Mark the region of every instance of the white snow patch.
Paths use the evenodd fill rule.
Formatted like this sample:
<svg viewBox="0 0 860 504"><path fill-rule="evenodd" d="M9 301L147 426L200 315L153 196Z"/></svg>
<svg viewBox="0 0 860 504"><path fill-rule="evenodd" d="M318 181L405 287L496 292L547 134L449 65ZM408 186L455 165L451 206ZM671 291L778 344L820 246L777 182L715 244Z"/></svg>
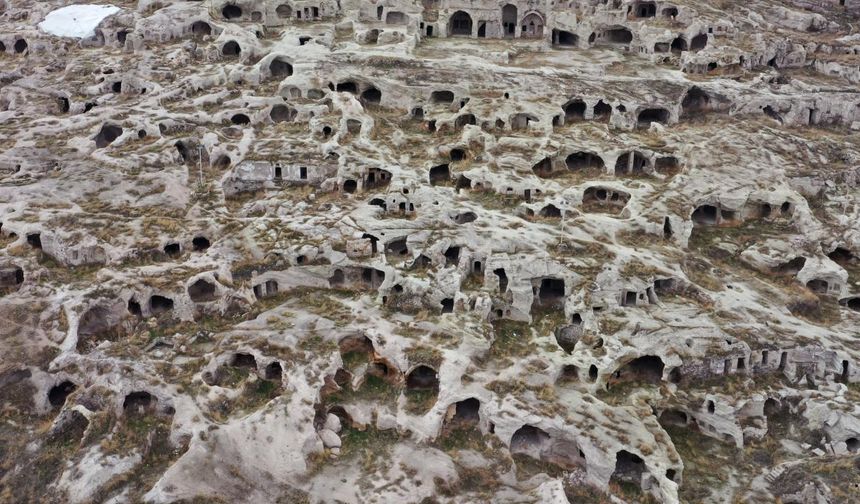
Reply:
<svg viewBox="0 0 860 504"><path fill-rule="evenodd" d="M49 13L42 22L38 24L39 28L50 34L62 37L85 38L94 35L96 27L107 17L120 11L119 7L108 5L99 5L81 4L79 5L72 5L58 9Z"/></svg>

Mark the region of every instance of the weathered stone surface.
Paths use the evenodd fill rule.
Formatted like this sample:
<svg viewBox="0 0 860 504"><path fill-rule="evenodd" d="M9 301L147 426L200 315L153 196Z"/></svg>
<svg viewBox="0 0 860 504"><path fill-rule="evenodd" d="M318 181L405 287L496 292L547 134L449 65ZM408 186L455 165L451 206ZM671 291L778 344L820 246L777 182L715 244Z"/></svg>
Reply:
<svg viewBox="0 0 860 504"><path fill-rule="evenodd" d="M629 502L835 501L858 490L849 485L860 443L858 324L860 320L860 130L858 0L720 3L647 1L283 0L127 1L83 38L56 37L37 26L64 1L0 0L0 342L0 396L4 457L0 501L19 502L532 502L624 501Z"/></svg>

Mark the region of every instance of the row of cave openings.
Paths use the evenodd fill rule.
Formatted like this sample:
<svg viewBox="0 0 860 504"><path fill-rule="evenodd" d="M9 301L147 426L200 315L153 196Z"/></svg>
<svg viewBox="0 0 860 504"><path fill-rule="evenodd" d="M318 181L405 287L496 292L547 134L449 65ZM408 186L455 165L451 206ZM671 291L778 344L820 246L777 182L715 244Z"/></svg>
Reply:
<svg viewBox="0 0 860 504"><path fill-rule="evenodd" d="M563 309L567 294L564 279L551 277L532 280L532 289L533 299L531 309L532 315L551 310L558 310ZM499 294L504 294L508 291L509 280L504 268L495 268L493 272L498 283ZM510 315L510 311L502 306L494 306L492 315L496 320ZM482 275L483 271L483 266L480 261L475 261L473 266L475 274ZM577 322L581 324L581 318Z"/></svg>
<svg viewBox="0 0 860 504"><path fill-rule="evenodd" d="M454 102L455 96L453 92L448 90L437 90L430 93L429 105L436 105L451 106ZM453 127L456 130L460 130L467 125L477 125L477 119L473 114L467 113L459 116L454 120ZM425 119L425 110L423 106L412 107L410 114L412 119L420 121ZM437 127L436 120L427 120L425 128L431 133L442 129ZM470 99L467 97L460 99L458 106L458 110L463 108L469 103ZM497 119L494 126L498 129L504 128L504 121ZM491 126L486 123L481 127L488 130ZM504 99L509 98L509 94L505 92ZM527 116L524 114L517 114L523 116ZM536 118L531 119L536 121Z"/></svg>
<svg viewBox="0 0 860 504"><path fill-rule="evenodd" d="M551 435L532 425L526 424L514 432L509 445L511 454L523 454L558 465L566 469L586 466L585 454L571 441L551 442ZM366 369L366 374L389 382L398 380L398 374L389 363L376 354L371 340L365 336L346 337L338 344L344 362L354 360L350 356L356 354L363 355L370 365ZM443 423L442 436L457 430L477 429L480 423L480 401L473 396L456 402L449 407ZM414 365L404 378L405 391L430 391L438 394L439 380L437 371L427 364ZM617 454L616 469L612 478L639 484L644 470L644 462L638 455L622 450ZM327 406L325 412L338 416L342 425L352 427L353 421L343 405L335 403ZM332 378L336 389L353 386L353 375L347 370L341 367ZM495 425L489 421L488 428L490 433L495 433ZM667 476L674 478L674 471Z"/></svg>
<svg viewBox="0 0 860 504"><path fill-rule="evenodd" d="M513 433L509 443L509 450L512 455L522 455L555 465L567 471L585 467L588 463L585 454L578 446L575 441L555 438L539 427L529 424L524 424ZM476 429L480 423L480 402L477 398L471 397L454 403L449 409L442 431L443 436L455 430ZM617 482L623 481L639 485L646 470L644 460L638 455L626 450L620 450L616 455L615 467L610 480ZM671 469L666 472L670 480L675 480L676 470ZM494 434L495 428L493 422L489 422L488 431Z"/></svg>
<svg viewBox="0 0 860 504"><path fill-rule="evenodd" d="M280 361L274 360L265 365L261 370L256 357L252 353L237 352L229 356L228 360L214 372L206 371L202 374L202 378L205 383L210 386L222 386L228 373L228 369L243 372L253 373L265 380L279 384L283 381L283 366Z"/></svg>
<svg viewBox="0 0 860 504"><path fill-rule="evenodd" d="M404 236L390 241L386 244L384 249L386 253L396 257L407 257L409 253L407 240L409 236ZM444 251L445 263L446 266L457 265L460 258L461 247L457 245L451 245ZM411 264L410 269L419 269L428 267L433 262L426 255L421 254ZM375 236L365 234L374 242L378 240ZM481 264L478 262L475 269L479 272Z"/></svg>
<svg viewBox="0 0 860 504"><path fill-rule="evenodd" d="M563 113L553 117L552 122L553 127L589 120L608 123L614 111L612 105L601 99L591 109L591 115L588 114L589 105L582 98L573 98L562 106ZM713 97L697 86L692 86L682 97L679 119L694 120L702 119L705 114L716 110ZM673 114L665 107L644 107L636 114L636 127L647 128L654 122L664 125L668 125ZM517 113L509 118L511 131L527 130L530 124L539 122L539 118L531 114ZM455 93L447 90L438 90L431 93L430 104L452 105ZM458 131L467 125L477 125L478 121L474 114L466 113L455 118L453 128ZM496 119L494 124L483 122L481 126L485 131L493 128L502 129L506 126L502 119ZM425 112L424 107L413 107L410 114L413 119L424 120ZM436 120L429 120L426 128L431 132L437 131ZM624 114L627 110L626 105L620 104L614 109ZM464 97L459 104L461 109L468 103L469 99ZM356 88L346 88L355 94ZM504 98L509 98L506 92Z"/></svg>
<svg viewBox="0 0 860 504"><path fill-rule="evenodd" d="M28 42L24 39L17 39L10 48L7 48L5 44L0 40L0 53L4 53L9 52L15 54L23 54L27 51L29 47Z"/></svg>
<svg viewBox="0 0 860 504"><path fill-rule="evenodd" d="M622 387L626 384L645 385L660 385L663 381L665 365L660 356L646 355L632 359L607 375L605 382L606 390ZM559 379L568 382L581 381L591 383L596 382L600 375L600 371L596 365L589 366L586 374L581 374L579 369L574 365L564 365ZM725 359L723 374L740 373L748 371L747 357L742 356ZM753 372L770 371L769 352L766 350L761 353L761 361L753 367ZM687 379L679 366L670 370L668 374L668 382L678 384ZM788 360L788 352L784 350L781 354L777 371L782 371L786 368ZM838 377L836 381L848 381L848 361L843 361L843 373ZM572 352L576 341L558 342L567 353ZM602 337L594 344L594 348L599 348L603 345Z"/></svg>
<svg viewBox="0 0 860 504"><path fill-rule="evenodd" d="M332 91L356 94L364 105L377 105L381 103L382 93L377 87L358 84L354 81L345 81L335 84L330 82L329 87ZM692 87L682 99L682 117L698 116L710 110L710 97L698 87ZM637 116L637 126L646 128L653 122L668 124L671 114L666 108L644 108ZM97 148L107 147L123 134L122 126L111 123L104 123L94 139ZM563 106L565 124L585 120L587 104L581 99L573 99ZM297 114L296 110L283 104L277 104L271 108L269 115L274 123L293 121ZM269 64L269 71L274 78L284 78L292 75L293 69L292 64L277 56ZM594 106L592 118L608 121L613 108L602 100ZM539 119L528 114L517 114L511 118L511 125L514 130L527 128L529 123ZM457 117L453 125L455 130L459 130L468 125L477 125L477 118L472 114L467 113ZM443 90L431 93L431 103L453 103L454 96L452 92ZM250 117L244 113L236 113L229 118L232 125L245 126L251 123ZM176 147L184 161L198 157L182 142L177 142ZM357 133L361 126L360 121L352 120L347 129L352 133ZM412 110L413 117L423 119L423 108L419 107ZM63 110L68 111L68 99L61 98L64 102L60 105ZM323 129L323 136L329 136L333 130L328 126ZM561 115L553 118L553 125L561 125ZM436 131L435 121L429 121L428 126L431 131ZM146 130L140 130L138 137L143 139L146 135ZM618 105L619 112L626 112L624 105ZM461 100L461 109L469 99Z"/></svg>
<svg viewBox="0 0 860 504"><path fill-rule="evenodd" d="M513 433L509 443L509 450L512 455L523 455L554 464L564 469L570 470L586 466L586 456L574 441L554 439L549 433L531 424L524 424ZM441 436L447 436L457 431L479 430L481 422L481 401L473 396L456 402L449 406L442 425ZM644 461L640 456L622 449L616 455L615 469L611 477L613 481L625 481L639 485L643 475L646 471ZM364 342L357 337L347 339L341 342L341 351L345 360L351 352L369 353L372 365L368 369L368 373L385 379L390 376L390 368L374 354L372 343L366 338ZM417 365L406 375L405 384L406 390L438 390L438 375L432 367L425 365ZM338 417L343 426L354 427L353 420L342 404L330 404L325 411ZM352 375L341 367L336 374L333 381L339 386L349 386L352 380ZM495 425L491 420L486 427L490 434L495 433ZM670 470L666 475L672 480L675 476L675 470Z"/></svg>
<svg viewBox="0 0 860 504"><path fill-rule="evenodd" d="M328 87L332 91L350 93L358 96L361 102L366 105L379 105L382 99L382 93L378 88L368 85L363 85L355 81L347 80L336 83L329 83Z"/></svg>
<svg viewBox="0 0 860 504"><path fill-rule="evenodd" d="M627 384L650 385L659 385L663 379L664 369L664 364L661 358L656 356L646 355L634 359L619 367L607 377L605 386L607 390ZM576 365L564 365L559 377L559 381L572 382L580 381L588 383L595 383L601 374L598 366L591 364L586 373L582 373ZM680 383L682 376L679 368L670 370L669 379L671 383ZM566 342L559 340L557 334L557 341L567 353L572 353L576 340ZM600 348L603 344L602 337L594 344L594 348ZM577 319L573 325L581 324L581 319Z"/></svg>
<svg viewBox="0 0 860 504"><path fill-rule="evenodd" d="M213 29L211 25L205 21L199 20L190 24L187 29L190 33L192 38L199 41L211 36L213 33ZM221 46L221 55L227 57L236 57L240 56L242 51L241 46L236 40L229 40ZM299 45L303 46L313 39L309 36L299 36ZM260 31L256 31L257 38L264 38L264 33Z"/></svg>
<svg viewBox="0 0 860 504"><path fill-rule="evenodd" d="M690 216L694 226L716 226L736 224L745 219L769 219L790 217L794 210L794 205L788 200L777 206L766 202L758 203L748 203L742 210L726 208L719 204L706 204L696 207Z"/></svg>
<svg viewBox="0 0 860 504"><path fill-rule="evenodd" d="M78 343L77 347L79 351L88 351L102 341L117 341L125 330L121 320L117 320L109 307L98 303L83 313L78 324ZM377 290L385 280L385 272L369 267L345 267L335 269L329 281L331 289L357 289L371 291ZM162 294L152 294L146 301L145 310L138 298L133 296L126 302L126 311L132 316L139 319L146 315L153 317L160 317L168 315L175 309L175 298ZM199 278L187 287L187 293L192 302L205 304L218 299L218 287L216 283L206 278ZM278 295L279 291L279 283L274 279L269 279L256 284L252 288L255 297L260 300ZM298 256L296 260L297 264L303 264L308 260L303 256ZM393 292L399 292L396 285Z"/></svg>
<svg viewBox="0 0 860 504"><path fill-rule="evenodd" d="M321 18L321 11L320 6L309 6L301 8L294 8L290 4L282 3L275 8L275 14L280 19L287 19L294 18L297 20L316 20ZM229 3L222 6L221 13L225 20L233 21L242 20L247 16L240 5ZM248 17L251 22L263 22L264 16L262 12L258 11L252 11Z"/></svg>
<svg viewBox="0 0 860 504"><path fill-rule="evenodd" d="M748 355L738 355L728 356L721 361L720 372L715 371L709 361L708 367L717 375L721 374L725 376L737 373L749 373L753 374L777 372L785 372L789 364L789 350L764 350ZM662 381L665 367L662 359L656 356L648 355L633 359L609 375L606 382L607 389L626 383L659 385ZM668 382L678 384L701 379L701 375L687 376L680 366L670 369L668 376ZM838 370L833 372L833 381L840 383L849 383L852 366L848 359L843 359L840 364ZM578 380L578 371L575 366L565 366L562 377L569 380ZM593 365L589 368L588 381L595 382L600 371ZM779 358L777 363L771 359L771 353L777 353ZM708 408L709 413L714 413L711 403ZM758 359L753 362L755 355Z"/></svg>
<svg viewBox="0 0 860 504"><path fill-rule="evenodd" d="M192 238L191 243L192 251L197 252L203 252L210 248L211 244L210 240L206 236L199 235ZM172 258L177 258L181 256L183 251L181 243L177 242L170 242L165 244L162 250L165 255Z"/></svg>
<svg viewBox="0 0 860 504"><path fill-rule="evenodd" d="M341 190L345 193L350 194L355 193L359 186L360 181L362 189L366 191L383 188L388 186L392 178L392 174L390 171L378 168L368 168L360 175L359 180L351 178L344 179L340 184ZM375 199L369 204L378 205L387 208L386 203L380 199L378 204ZM406 202L402 210L406 211ZM413 211L414 207L408 210Z"/></svg>
<svg viewBox="0 0 860 504"><path fill-rule="evenodd" d="M329 281L330 289L355 289L373 291L377 290L385 280L385 272L369 267L339 267L334 269ZM546 277L533 281L533 313L550 309L563 309L566 298L565 282L563 278ZM653 304L658 302L658 296L668 295L677 290L676 282L671 278L655 280L653 285L642 292L632 291L621 292L620 306L637 306L643 304ZM409 256L408 237L400 237L388 241L384 246L385 253L392 258L405 258ZM451 245L443 253L445 267L460 265L462 247L458 245ZM278 293L277 282L271 279L254 286L254 292L259 299ZM423 270L431 266L434 262L427 256L421 253L406 267L411 270ZM497 278L500 295L507 291L509 282L504 268L497 268L492 272ZM484 278L484 265L481 259L470 261L469 274L479 279ZM452 313L454 309L454 298L445 298L440 301L440 314ZM365 233L363 238L371 241L371 255L376 255L380 249L378 237ZM403 286L393 285L390 293L395 296L403 292ZM494 311L496 318L503 318L506 314L505 309L499 308ZM573 316L572 324L579 326L583 319L577 314ZM557 334L558 343L569 353L573 348L567 348ZM388 296L382 296L383 305L388 302Z"/></svg>
<svg viewBox="0 0 860 504"><path fill-rule="evenodd" d="M670 408L661 411L658 418L661 426L675 426L707 432L714 436L718 436L718 432L714 425L699 417L695 417L682 409L676 408ZM769 430L775 425L785 421L785 415L790 413L790 405L788 401L780 401L773 397L765 399L762 410L762 415L767 421L767 426ZM843 440L849 453L857 453L860 449L860 439L854 436L850 436ZM706 399L700 408L709 415L717 415L716 402L712 399ZM723 440L734 445L736 440L730 434L724 433ZM830 442L835 441L830 438Z"/></svg>
<svg viewBox="0 0 860 504"><path fill-rule="evenodd" d="M187 291L189 298L196 303L205 303L213 301L217 299L217 288L216 284L204 278L200 278L187 287ZM153 316L158 316L172 312L174 308L175 303L173 298L159 294L154 294L150 296L147 304L149 313ZM141 317L143 313L140 303L135 298L131 298L126 305L129 313L137 317Z"/></svg>
<svg viewBox="0 0 860 504"><path fill-rule="evenodd" d="M524 424L513 433L509 443L509 450L512 455L523 455L556 465L567 470L585 467L587 463L585 454L577 445L575 441L556 439L542 429L530 424ZM450 406L443 422L441 435L445 436L457 431L478 430L481 422L481 404L478 398L470 397L456 402ZM620 450L616 455L615 469L611 477L612 481L624 481L639 485L643 475L646 471L644 461L640 456L626 450ZM352 426L352 419L340 404L329 407L328 412L339 417L343 425ZM495 433L495 425L491 420L486 428L490 434ZM674 480L676 472L671 469L666 473L668 478ZM426 383L422 382L422 386L432 386L432 379ZM430 376L432 369L421 373Z"/></svg>
<svg viewBox="0 0 860 504"><path fill-rule="evenodd" d="M122 416L127 420L140 420L145 419L149 421L160 419L170 419L175 413L175 408L169 404L159 404L159 398L145 390L134 390L122 397ZM62 435L65 440L80 439L86 434L90 420L83 414L72 408L66 408L63 412L62 426ZM47 394L48 403L52 411L62 410L79 388L72 380L64 380L50 387ZM74 400L90 409L97 407L97 402L88 399L83 391Z"/></svg>
<svg viewBox="0 0 860 504"><path fill-rule="evenodd" d="M514 455L520 454L570 470L586 466L587 461L584 453L574 441L554 438L546 431L530 424L525 424L514 432L510 441L510 452ZM647 472L644 460L638 455L626 450L620 450L616 453L614 470L610 477L610 483L627 483L641 486L643 477ZM674 480L676 476L676 469L668 469L666 475L670 480Z"/></svg>
<svg viewBox="0 0 860 504"><path fill-rule="evenodd" d="M451 15L448 24L448 35L453 36L483 38L496 35L505 38L513 38L517 36L528 39L540 39L544 37L545 23L542 13L530 11L519 22L517 7L508 3L502 9L500 33L490 21L480 20L475 23L470 13L460 10ZM588 37L588 44L616 44L625 45L631 43L634 37L630 29L620 25L612 25L593 32ZM701 33L694 36L688 41L683 35L679 35L670 42L656 43L654 52L667 52L698 51L705 48L708 42L708 34ZM580 36L567 30L553 29L551 33L552 45L559 47L574 47L579 45ZM646 18L656 16L656 4L652 2L643 2L629 7L634 18ZM673 19L678 13L677 7L667 7L662 10L663 17ZM433 37L433 27L430 23L426 27L421 24L426 36Z"/></svg>
<svg viewBox="0 0 860 504"><path fill-rule="evenodd" d="M501 30L496 23L485 20L479 20L475 24L471 15L465 11L460 10L451 15L448 22L448 35L453 36L460 36L484 38L491 36L502 38L514 38L518 36L527 39L543 39L545 24L543 15L536 11L529 11L520 19L516 5L508 4L501 9ZM428 37L433 36L432 26L428 25L425 32Z"/></svg>
<svg viewBox="0 0 860 504"><path fill-rule="evenodd" d="M338 344L344 367L339 368L330 378L332 391L344 389L353 387L355 377L346 363L355 362L363 362L367 363L363 380L380 380L389 386L402 387L403 391L408 395L415 392L426 392L434 396L438 395L440 384L438 372L432 364L420 362L413 364L407 372L403 373L396 366L376 352L372 340L364 335L345 336Z"/></svg>
<svg viewBox="0 0 860 504"><path fill-rule="evenodd" d="M195 164L203 161L209 157L203 146L194 141L178 140L173 144L184 164ZM115 124L105 123L94 139L97 148L104 148L111 144L124 133L122 127ZM293 122L297 115L296 109L284 104L276 104L271 107L268 115L273 123ZM235 113L228 118L231 125L238 126L247 126L251 124L251 119L246 113ZM225 169L230 166L231 160L229 155L223 154L213 161L211 166L220 169ZM146 130L142 129L138 131L138 138L143 140L147 135Z"/></svg>
<svg viewBox="0 0 860 504"><path fill-rule="evenodd" d="M203 152L203 147L195 143L179 140L173 144L184 163L195 163L202 160L209 153ZM125 132L121 126L113 123L104 123L94 139L97 148L101 149L110 145L120 137ZM296 109L284 104L274 104L269 111L269 118L274 124L294 121L298 113ZM229 116L229 123L235 126L247 126L251 124L251 119L247 114L239 112ZM229 166L231 161L229 156L223 155L213 162L212 166L218 168L225 168ZM145 129L140 129L137 134L139 139L146 138L148 134Z"/></svg>
<svg viewBox="0 0 860 504"><path fill-rule="evenodd" d="M693 86L682 96L680 118L689 120L702 118L705 114L714 110L714 101L709 94L697 86ZM573 98L562 106L563 114L554 117L552 122L554 127L586 120L588 107L585 101L579 98ZM667 126L671 118L670 110L661 107L646 107L637 113L637 128L648 128L653 121ZM614 108L603 100L599 100L592 109L591 120L603 122L609 122ZM524 113L518 113L510 117L511 129L515 131L528 129L530 123L539 121L538 117ZM452 91L443 90L431 92L430 103L450 105L454 100L454 95ZM472 114L463 114L455 119L453 126L456 131L467 125L477 125L477 118ZM410 115L415 119L424 120L424 107L414 107ZM435 121L428 121L428 128L431 132L436 131ZM498 129L504 128L504 121L497 119L494 126ZM616 110L621 113L626 112L626 107L620 103ZM466 98L460 101L460 109L470 101ZM490 128L485 123L482 128ZM349 88L353 93L355 88ZM367 101L363 95L363 100Z"/></svg>
<svg viewBox="0 0 860 504"><path fill-rule="evenodd" d="M429 169L428 176L428 181L431 186L441 186L450 184L454 180L451 170L451 163L455 163L463 160L467 158L469 154L467 150L460 147L450 149L449 154L450 162L433 166ZM456 187L458 189L471 187L471 180L461 175L457 180Z"/></svg>
<svg viewBox="0 0 860 504"><path fill-rule="evenodd" d="M125 415L130 416L146 416L156 414L171 416L175 413L175 409L171 406L167 405L159 409L158 406L159 401L157 397L149 392L144 390L138 390L127 393L123 398L122 409ZM67 402L68 398L78 390L78 385L70 380L64 380L49 388L47 395L48 403L52 409L60 409L64 407Z"/></svg>
<svg viewBox="0 0 860 504"><path fill-rule="evenodd" d="M364 84L351 80L347 80L336 83L329 82L328 87L331 91L349 93L357 96L361 104L365 107L379 105L382 100L382 92L374 86ZM276 105L272 110L270 114L271 119L275 122L292 121L296 115L295 109L289 108L283 105ZM354 119L347 119L346 124L348 134L356 135L360 133L362 125L361 121ZM308 90L308 98L318 99L324 96L322 91L318 89ZM331 126L325 125L320 130L324 138L330 137L334 131ZM289 110L288 115L285 110Z"/></svg>
<svg viewBox="0 0 860 504"><path fill-rule="evenodd" d="M697 86L693 86L682 96L680 118L685 119L696 119L713 110L713 99L709 94ZM658 107L646 107L637 113L637 127L644 128L649 126L653 121L667 126L672 114L666 108ZM567 124L579 122L586 120L588 107L585 101L580 98L573 98L562 106L564 123ZM608 122L613 112L613 107L604 101L600 99L592 109L591 119L597 121ZM562 116L556 116L553 120L553 126L561 125ZM617 111L622 113L626 112L626 107L621 104L617 106Z"/></svg>
<svg viewBox="0 0 860 504"><path fill-rule="evenodd" d="M656 2L646 1L632 3L626 7L628 16L634 19L643 19L652 18L657 16L658 8ZM660 12L660 16L667 19L674 19L678 16L679 12L678 8L672 5L663 7ZM614 0L613 8L621 8L621 0Z"/></svg>
<svg viewBox="0 0 860 504"><path fill-rule="evenodd" d="M605 162L599 154L588 151L578 151L568 154L564 159L563 167L552 157L546 157L532 166L532 173L541 178L550 178L568 173L584 172L598 174L603 173L606 168ZM638 150L632 150L621 153L617 156L613 171L616 176L635 175L646 175L652 170L662 175L671 175L681 168L676 156L658 156L652 161L650 157Z"/></svg>
<svg viewBox="0 0 860 504"><path fill-rule="evenodd" d="M706 47L708 42L708 35L702 33L694 36L688 41L683 35L679 35L670 42L656 42L653 49L654 53L666 53L679 54L686 51L695 52L700 51Z"/></svg>
<svg viewBox="0 0 860 504"><path fill-rule="evenodd" d="M330 287L334 289L341 289L356 288L364 290L373 291L377 290L385 281L385 272L376 268L368 267L352 267L348 268L335 268L329 280Z"/></svg>
<svg viewBox="0 0 860 504"><path fill-rule="evenodd" d="M747 203L742 209L726 208L718 203L700 205L691 213L691 218L694 228L721 226L725 227L736 226L749 219L766 219L770 220L790 218L795 208L791 202L786 201L777 206L766 202L754 203ZM797 256L772 268L773 274L795 276L805 267L807 257ZM822 295L829 295L839 290L839 285L824 278L812 278L806 282L806 287L815 294ZM836 247L826 256L841 266L849 267L859 262L856 256L849 250L843 247ZM850 296L839 300L839 304L855 311L860 311L860 296Z"/></svg>
<svg viewBox="0 0 860 504"><path fill-rule="evenodd" d="M339 343L340 352L344 362L367 361L368 365L365 372L370 376L392 383L401 382L400 374L392 367L390 363L376 353L372 341L365 336L356 335L342 339ZM470 397L456 402L449 407L442 428L443 437L456 430L474 429L479 428L481 403L476 397ZM438 395L439 385L438 372L429 364L416 364L402 378L405 393L429 391ZM534 450L535 446L543 443L542 437L549 438L546 433L531 425L525 425L514 433L510 443L511 453L526 453L542 458L544 450ZM569 468L585 465L585 456L572 442L564 445L575 449L559 450L551 450L545 453L555 452L556 456L572 456L567 460L549 460ZM336 403L327 405L324 412L336 415L344 426L354 427L353 421L343 404ZM354 377L350 371L341 367L331 379L335 390L352 386ZM495 432L495 425L490 421L488 426L490 434ZM318 415L320 424L325 415Z"/></svg>
<svg viewBox="0 0 860 504"><path fill-rule="evenodd" d="M77 347L78 351L88 351L102 341L117 341L126 330L122 320L118 319L109 307L99 304L88 309L80 318L77 331L78 339ZM175 298L162 294L152 294L146 301L146 312L136 296L129 298L125 305L127 313L133 317L139 319L143 317L145 312L152 317L159 317L171 314L175 306ZM218 288L216 283L205 278L200 278L188 285L186 292L193 303L209 303L218 299Z"/></svg>
<svg viewBox="0 0 860 504"><path fill-rule="evenodd" d="M586 151L578 151L567 155L564 161L564 169L560 169L552 157L544 158L532 167L533 173L541 178L551 178L565 173L589 171L598 174L606 169L601 155ZM629 151L618 156L615 167L616 176L631 175L644 175L652 169L661 175L672 175L680 169L679 160L673 156L659 156L652 163L649 157L638 151ZM455 182L456 189L468 189L472 187L472 181L463 175L453 178L450 162L430 167L428 174L428 181L431 186L441 186ZM623 191L596 186L587 188L584 193L583 202L606 203L612 206L623 207L631 196ZM361 185L366 190L387 186L391 179L391 173L384 170L371 169L361 178ZM456 224L462 224L475 221L476 217L473 212L465 212L452 217ZM345 193L354 193L359 186L359 182L353 179L346 179L340 186ZM467 155L465 149L455 148L450 151L451 162L455 162L464 159ZM374 198L368 203L379 207L389 212L388 204L382 198ZM401 201L400 210L405 213L413 211L412 205ZM541 216L552 217L561 217L560 213L548 210ZM533 190L525 190L524 197L526 201L531 201ZM540 189L534 189L534 196L541 194Z"/></svg>
<svg viewBox="0 0 860 504"><path fill-rule="evenodd" d="M0 293L17 290L23 283L25 279L24 269L19 266L14 265L0 269ZM32 248L38 251L42 251L41 233L28 233L26 236L26 242ZM6 237L12 240L17 239L17 234L10 231ZM2 233L3 222L0 222L0 233Z"/></svg>

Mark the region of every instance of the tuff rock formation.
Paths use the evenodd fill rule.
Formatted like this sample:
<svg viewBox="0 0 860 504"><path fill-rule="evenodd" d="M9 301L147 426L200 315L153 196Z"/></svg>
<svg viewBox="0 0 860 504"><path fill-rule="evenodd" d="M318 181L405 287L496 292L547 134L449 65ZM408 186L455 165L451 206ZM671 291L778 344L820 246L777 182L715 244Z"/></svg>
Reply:
<svg viewBox="0 0 860 504"><path fill-rule="evenodd" d="M808 0L721 2L601 0L492 2L477 0L138 0L57 12L67 1L0 0L0 408L0 502L380 502L442 503L689 502L855 503L860 495L860 69L860 0Z"/></svg>

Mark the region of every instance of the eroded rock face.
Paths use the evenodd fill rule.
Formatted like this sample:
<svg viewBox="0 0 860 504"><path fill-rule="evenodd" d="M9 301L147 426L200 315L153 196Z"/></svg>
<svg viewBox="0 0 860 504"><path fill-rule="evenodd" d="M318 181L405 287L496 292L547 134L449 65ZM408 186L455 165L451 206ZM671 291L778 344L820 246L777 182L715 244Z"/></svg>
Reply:
<svg viewBox="0 0 860 504"><path fill-rule="evenodd" d="M0 501L223 502L576 502L597 497L631 502L836 501L853 494L860 435L860 331L860 177L857 0L696 5L640 0L552 2L207 0L74 8L102 16L41 24L59 3L0 0L0 321L4 467Z"/></svg>

